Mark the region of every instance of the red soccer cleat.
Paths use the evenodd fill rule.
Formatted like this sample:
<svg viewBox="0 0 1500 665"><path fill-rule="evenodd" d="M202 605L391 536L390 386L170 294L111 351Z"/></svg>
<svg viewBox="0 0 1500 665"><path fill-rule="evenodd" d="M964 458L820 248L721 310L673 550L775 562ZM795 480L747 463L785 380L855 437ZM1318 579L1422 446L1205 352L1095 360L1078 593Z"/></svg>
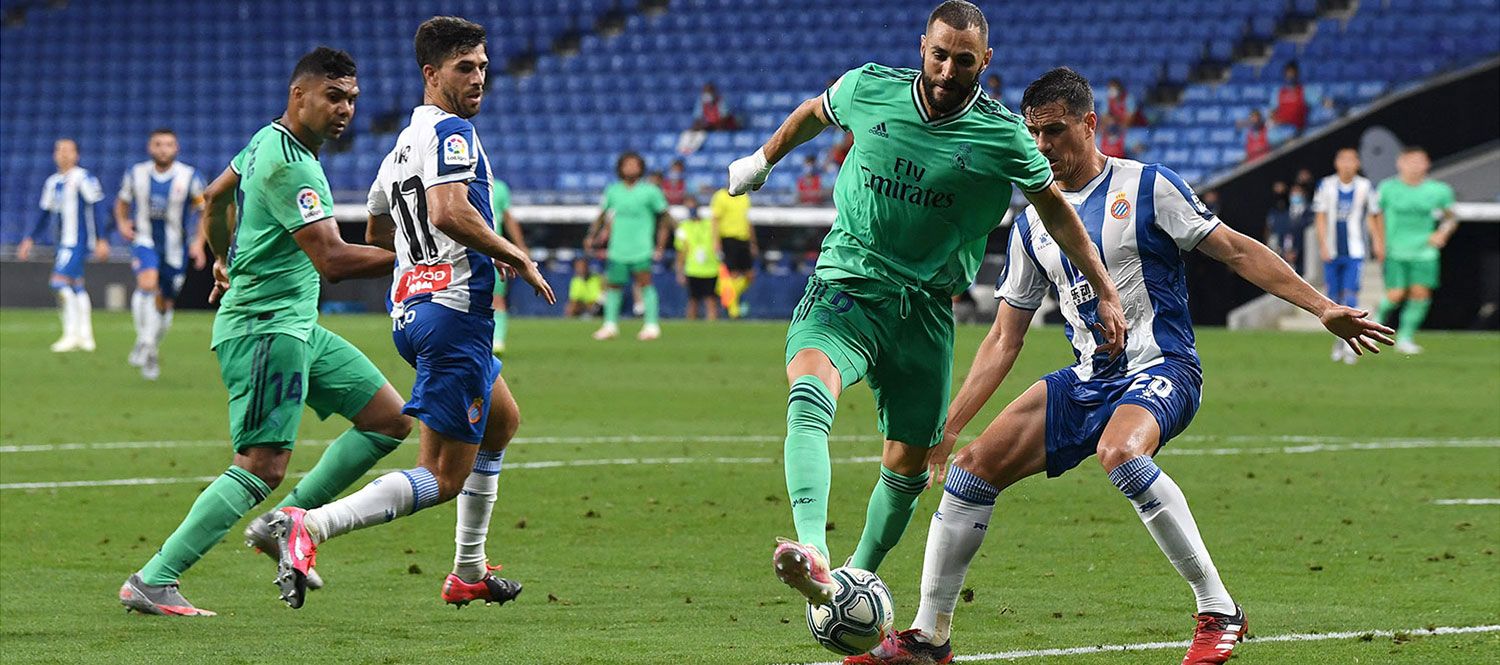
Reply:
<svg viewBox="0 0 1500 665"><path fill-rule="evenodd" d="M306 510L294 507L286 507L274 512L269 525L271 534L276 539L278 555L278 572L275 582L279 588L281 599L294 609L300 608L304 603L307 589L307 576L315 565L316 545L305 524Z"/></svg>
<svg viewBox="0 0 1500 665"><path fill-rule="evenodd" d="M1219 665L1227 662L1231 657L1233 649L1245 636L1247 629L1247 622L1243 609L1236 605L1236 613L1232 616L1204 613L1195 615L1197 623L1193 639L1182 662L1183 665Z"/></svg>
<svg viewBox="0 0 1500 665"><path fill-rule="evenodd" d="M501 604L514 599L522 592L522 585L516 581L497 577L488 572L501 570L501 566L490 566L486 564L487 573L483 579L474 583L466 582L456 575L451 573L447 576L441 591L441 597L447 603L461 608L474 601L481 601L486 604L497 603Z"/></svg>
<svg viewBox="0 0 1500 665"><path fill-rule="evenodd" d="M890 634L876 648L865 654L846 657L843 661L843 665L944 665L953 662L954 656L948 641L936 646L918 639L922 632L918 629L911 629Z"/></svg>
<svg viewBox="0 0 1500 665"><path fill-rule="evenodd" d="M773 555L774 572L781 581L799 592L813 605L825 605L831 602L839 589L831 576L831 572L825 557L816 547L779 537Z"/></svg>

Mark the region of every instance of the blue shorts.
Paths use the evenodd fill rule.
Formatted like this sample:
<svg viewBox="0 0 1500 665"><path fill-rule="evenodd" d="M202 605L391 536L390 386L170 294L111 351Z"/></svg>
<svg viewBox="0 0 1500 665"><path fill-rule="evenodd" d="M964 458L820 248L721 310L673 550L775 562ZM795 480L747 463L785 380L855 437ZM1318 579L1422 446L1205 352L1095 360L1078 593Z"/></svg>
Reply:
<svg viewBox="0 0 1500 665"><path fill-rule="evenodd" d="M1195 415L1201 400L1201 371L1197 366L1169 359L1161 364L1128 376L1082 381L1070 367L1046 375L1043 379L1047 387L1046 424L1046 470L1048 477L1056 477L1071 469L1096 452L1098 442L1116 408L1125 404L1134 404L1146 409L1155 417L1161 433L1158 448L1185 430Z"/></svg>
<svg viewBox="0 0 1500 665"><path fill-rule="evenodd" d="M417 419L443 435L474 444L480 443L486 426L490 408L492 387L501 372L501 363L492 353L494 322L493 317L460 312L435 303L421 302L407 307L404 316L393 321L393 338L397 351L416 371L415 382L403 412Z"/></svg>
<svg viewBox="0 0 1500 665"><path fill-rule="evenodd" d="M163 298L174 301L186 279L185 260L178 262L180 266L173 266L170 262L165 260L164 254L154 247L135 245L132 249L132 266L134 273L138 275L143 271L152 270L158 271L158 287Z"/></svg>
<svg viewBox="0 0 1500 665"><path fill-rule="evenodd" d="M1325 281L1329 298L1342 305L1353 307L1357 306L1358 295L1360 288L1362 259L1349 257L1339 257L1325 263Z"/></svg>
<svg viewBox="0 0 1500 665"><path fill-rule="evenodd" d="M56 251L53 273L67 278L71 280L82 280L84 276L84 268L89 255L89 248L80 246L70 247L59 246Z"/></svg>

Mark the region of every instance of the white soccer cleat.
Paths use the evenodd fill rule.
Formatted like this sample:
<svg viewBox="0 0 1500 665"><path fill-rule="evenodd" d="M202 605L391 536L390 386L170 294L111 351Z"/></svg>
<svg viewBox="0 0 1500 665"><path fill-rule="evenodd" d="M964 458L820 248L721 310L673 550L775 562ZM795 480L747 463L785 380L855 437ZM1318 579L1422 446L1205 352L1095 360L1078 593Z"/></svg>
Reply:
<svg viewBox="0 0 1500 665"><path fill-rule="evenodd" d="M85 337L78 340L78 350L89 352L94 352L96 349L96 345L95 340L91 337Z"/></svg>
<svg viewBox="0 0 1500 665"><path fill-rule="evenodd" d="M129 365L139 368L145 364L145 356L148 346L143 342L138 341L134 346L128 358Z"/></svg>
<svg viewBox="0 0 1500 665"><path fill-rule="evenodd" d="M148 348L143 361L140 367L143 378L149 381L155 381L159 378L160 374L158 351L153 348Z"/></svg>
<svg viewBox="0 0 1500 665"><path fill-rule="evenodd" d="M1396 342L1394 347L1397 352L1406 355L1415 355L1423 353L1423 348L1408 340L1401 340Z"/></svg>
<svg viewBox="0 0 1500 665"><path fill-rule="evenodd" d="M80 341L76 338L72 336L64 336L55 342L50 346L50 350L55 353L61 353L77 351L82 348Z"/></svg>
<svg viewBox="0 0 1500 665"><path fill-rule="evenodd" d="M638 332L637 339L643 341L648 341L660 338L661 332L659 325L655 324L647 324Z"/></svg>
<svg viewBox="0 0 1500 665"><path fill-rule="evenodd" d="M595 332L592 336L594 340L605 340L612 339L619 336L619 330L617 325L613 323L605 323L600 329Z"/></svg>
<svg viewBox="0 0 1500 665"><path fill-rule="evenodd" d="M831 602L838 590L838 585L833 579L825 557L816 547L779 537L773 555L774 572L781 581L799 592L813 605L826 605Z"/></svg>

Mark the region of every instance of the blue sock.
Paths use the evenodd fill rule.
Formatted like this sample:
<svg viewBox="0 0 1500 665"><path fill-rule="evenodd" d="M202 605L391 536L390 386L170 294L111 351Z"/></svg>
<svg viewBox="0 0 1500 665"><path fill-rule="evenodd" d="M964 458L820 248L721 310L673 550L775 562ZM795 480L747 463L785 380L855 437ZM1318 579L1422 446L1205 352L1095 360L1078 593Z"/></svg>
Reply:
<svg viewBox="0 0 1500 665"><path fill-rule="evenodd" d="M1140 456L1127 461L1108 473L1110 481L1128 498L1134 499L1147 491L1162 473L1151 457L1147 456Z"/></svg>
<svg viewBox="0 0 1500 665"><path fill-rule="evenodd" d="M504 450L498 451L493 451L479 450L473 468L473 472L483 475L498 475L501 469L505 452Z"/></svg>
<svg viewBox="0 0 1500 665"><path fill-rule="evenodd" d="M994 505L1000 490L988 482L959 467L954 466L949 469L944 489L946 493L951 494L969 503L977 505Z"/></svg>
<svg viewBox="0 0 1500 665"><path fill-rule="evenodd" d="M414 499L412 513L433 505L437 502L439 492L438 483L432 472L422 467L412 469L401 472L412 487Z"/></svg>

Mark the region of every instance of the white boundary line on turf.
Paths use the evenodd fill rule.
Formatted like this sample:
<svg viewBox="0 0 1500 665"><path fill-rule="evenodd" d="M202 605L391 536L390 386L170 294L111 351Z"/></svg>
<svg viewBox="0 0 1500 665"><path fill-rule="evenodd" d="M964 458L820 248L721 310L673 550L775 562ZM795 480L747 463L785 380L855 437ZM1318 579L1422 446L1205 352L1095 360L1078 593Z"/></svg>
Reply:
<svg viewBox="0 0 1500 665"><path fill-rule="evenodd" d="M1067 656L1185 648L1191 643L1185 640L1172 642L1151 642L1131 644L1105 645L1013 651L955 656L954 662L986 662L1009 661L1052 656ZM1417 636L1453 635L1500 632L1500 625L1480 625L1482 626L1422 628L1402 631L1383 630L1349 631L1322 633L1294 633L1254 637L1245 640L1244 645L1267 643L1324 641L1353 639L1367 636L1389 638L1401 633ZM806 665L839 665L838 661Z"/></svg>
<svg viewBox="0 0 1500 665"><path fill-rule="evenodd" d="M1500 498L1468 498L1466 499L1438 499L1432 501L1432 504L1449 506L1456 505L1463 505L1467 506L1478 505L1500 505Z"/></svg>
<svg viewBox="0 0 1500 665"><path fill-rule="evenodd" d="M1432 440L1397 440L1384 443L1362 442L1343 444L1321 444L1309 446L1248 448L1188 449L1177 451L1177 455L1232 456L1252 454L1303 454L1315 452L1332 452L1437 448L1500 448L1500 439L1464 440L1436 439ZM611 466L662 466L700 464L723 465L772 464L780 460L775 457L700 457L675 456L671 457L633 457L515 462L506 464L504 468L517 470ZM197 483L213 481L214 476L127 478L92 480L44 481L0 483L0 491ZM832 458L833 463L846 464L879 462L878 456Z"/></svg>
<svg viewBox="0 0 1500 665"><path fill-rule="evenodd" d="M1188 435L1176 438L1177 445L1164 448L1162 454L1210 456L1250 454L1291 454L1353 450L1417 449L1425 448L1479 448L1500 447L1500 438L1401 438L1379 439L1354 437L1283 435L1279 436L1210 436ZM784 440L783 435L615 435L611 436L554 436L518 437L511 443L530 445L544 444L557 445L667 443L703 444L778 443ZM147 440L143 441L83 442L0 445L0 454L33 453L41 452L214 447L228 447L228 440ZM1302 445L1225 448L1194 448L1181 445L1182 443L1205 443L1267 442ZM879 441L879 434L863 435L834 435L830 442ZM300 446L326 446L331 440L306 439L297 441Z"/></svg>

